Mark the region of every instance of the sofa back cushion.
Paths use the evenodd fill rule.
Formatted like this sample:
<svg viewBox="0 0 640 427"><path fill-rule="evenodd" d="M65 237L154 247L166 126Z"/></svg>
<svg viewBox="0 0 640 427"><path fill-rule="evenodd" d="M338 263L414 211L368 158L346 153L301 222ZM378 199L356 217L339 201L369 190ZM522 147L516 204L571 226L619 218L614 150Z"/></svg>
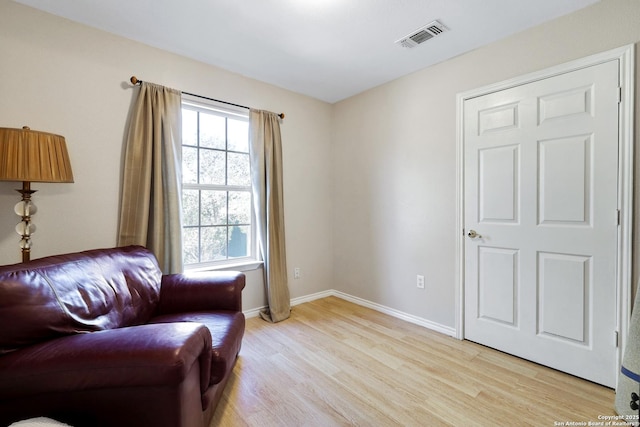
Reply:
<svg viewBox="0 0 640 427"><path fill-rule="evenodd" d="M27 345L64 335L96 331L146 323L153 314L158 303L162 273L153 254L139 245L120 248L102 249L48 257L20 264L0 266L0 350L0 355Z"/></svg>

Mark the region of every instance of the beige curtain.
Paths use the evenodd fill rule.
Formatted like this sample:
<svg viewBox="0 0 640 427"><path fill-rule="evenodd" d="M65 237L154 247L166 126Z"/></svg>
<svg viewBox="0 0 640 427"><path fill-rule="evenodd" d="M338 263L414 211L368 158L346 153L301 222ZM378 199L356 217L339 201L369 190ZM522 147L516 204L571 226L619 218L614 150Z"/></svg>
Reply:
<svg viewBox="0 0 640 427"><path fill-rule="evenodd" d="M118 247L132 244L145 246L155 253L163 273L176 273L182 271L181 213L180 177L181 159L181 92L154 84L143 82L140 87L138 97L131 113L124 163L124 172L121 195L121 205L118 240Z"/></svg>
<svg viewBox="0 0 640 427"><path fill-rule="evenodd" d="M290 315L290 297L287 280L283 202L282 151L279 117L274 113L251 109L250 114L250 150L253 192L260 252L264 261L265 282L268 304L268 309L260 314L263 319L273 322L277 322L287 319Z"/></svg>

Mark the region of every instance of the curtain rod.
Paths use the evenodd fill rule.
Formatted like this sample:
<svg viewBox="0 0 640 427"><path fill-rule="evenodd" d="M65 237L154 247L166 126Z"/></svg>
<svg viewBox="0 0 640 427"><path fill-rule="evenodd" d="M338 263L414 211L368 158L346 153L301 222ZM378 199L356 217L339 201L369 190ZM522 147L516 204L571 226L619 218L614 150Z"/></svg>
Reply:
<svg viewBox="0 0 640 427"><path fill-rule="evenodd" d="M225 104L246 109L250 109L250 107L245 106L225 101L216 99L195 94L186 92L182 92L183 94L192 96L200 98ZM133 85L141 84L143 81L138 79L136 76L131 76L130 80ZM276 114L282 119L286 118L285 117L285 113Z"/></svg>

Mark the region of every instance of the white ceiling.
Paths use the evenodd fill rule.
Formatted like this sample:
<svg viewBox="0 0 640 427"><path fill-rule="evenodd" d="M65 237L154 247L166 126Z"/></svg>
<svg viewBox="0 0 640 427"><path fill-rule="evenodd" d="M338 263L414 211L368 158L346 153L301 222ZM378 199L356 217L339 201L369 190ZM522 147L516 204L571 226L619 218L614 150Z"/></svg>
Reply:
<svg viewBox="0 0 640 427"><path fill-rule="evenodd" d="M392 80L595 3L600 0L205 0L14 0L21 3L134 40L207 63L268 83L332 103ZM440 20L450 30L412 49L401 48L395 41L436 19Z"/></svg>

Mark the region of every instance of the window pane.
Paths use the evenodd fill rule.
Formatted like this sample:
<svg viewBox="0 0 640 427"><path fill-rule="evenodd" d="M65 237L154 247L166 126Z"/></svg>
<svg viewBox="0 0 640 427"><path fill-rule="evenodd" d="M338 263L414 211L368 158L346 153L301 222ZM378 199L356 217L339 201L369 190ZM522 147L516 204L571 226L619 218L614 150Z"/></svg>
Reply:
<svg viewBox="0 0 640 427"><path fill-rule="evenodd" d="M246 257L250 255L250 250L249 246L250 238L250 226L234 226L230 228L229 237L229 241L228 254L229 258Z"/></svg>
<svg viewBox="0 0 640 427"><path fill-rule="evenodd" d="M197 183L197 155L198 151L197 148L182 146L182 179L183 183Z"/></svg>
<svg viewBox="0 0 640 427"><path fill-rule="evenodd" d="M225 125L225 118L218 116L200 112L200 146L204 147L222 149L226 148L225 142L226 138Z"/></svg>
<svg viewBox="0 0 640 427"><path fill-rule="evenodd" d="M228 153L228 169L227 173L228 185L234 185L249 186L251 185L250 166L249 154Z"/></svg>
<svg viewBox="0 0 640 427"><path fill-rule="evenodd" d="M202 243L201 262L213 261L226 259L227 237L227 227L223 226L224 227L204 227L201 229L202 235Z"/></svg>
<svg viewBox="0 0 640 427"><path fill-rule="evenodd" d="M252 253L254 246L251 183L249 149L249 126L248 117L241 117L234 113L227 114L223 109L210 110L205 102L200 106L195 104L184 105L182 112L182 210L183 262L191 267L199 264L224 262L229 260L256 256Z"/></svg>
<svg viewBox="0 0 640 427"><path fill-rule="evenodd" d="M182 195L183 223L184 226L199 226L199 190L183 190Z"/></svg>
<svg viewBox="0 0 640 427"><path fill-rule="evenodd" d="M200 149L200 184L209 184L224 185L226 184L225 177L225 152L216 150Z"/></svg>
<svg viewBox="0 0 640 427"><path fill-rule="evenodd" d="M205 226L214 225L227 225L227 210L226 191L211 191L203 190L201 193L201 225Z"/></svg>
<svg viewBox="0 0 640 427"><path fill-rule="evenodd" d="M198 146L197 131L197 117L198 113L195 111L186 109L182 109L182 144L185 145Z"/></svg>
<svg viewBox="0 0 640 427"><path fill-rule="evenodd" d="M251 218L251 194L248 192L233 192L229 192L229 200L228 204L229 208L229 224L250 224Z"/></svg>
<svg viewBox="0 0 640 427"><path fill-rule="evenodd" d="M234 151L238 151L247 153L249 152L248 139L248 121L243 121L231 119L228 119L228 150Z"/></svg>
<svg viewBox="0 0 640 427"><path fill-rule="evenodd" d="M199 228L183 228L183 260L184 264L193 264L199 262Z"/></svg>

